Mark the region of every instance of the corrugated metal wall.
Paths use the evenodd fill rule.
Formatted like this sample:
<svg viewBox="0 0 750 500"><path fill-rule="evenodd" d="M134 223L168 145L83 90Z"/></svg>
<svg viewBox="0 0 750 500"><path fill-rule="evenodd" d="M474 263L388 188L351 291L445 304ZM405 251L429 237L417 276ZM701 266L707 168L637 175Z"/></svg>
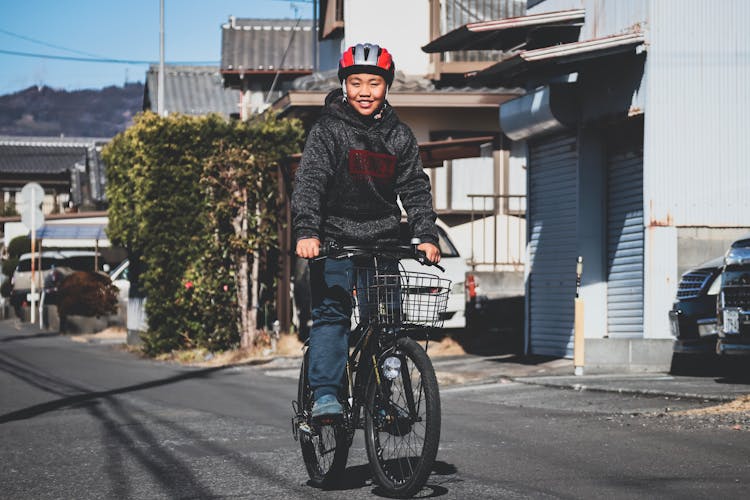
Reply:
<svg viewBox="0 0 750 500"><path fill-rule="evenodd" d="M571 356L575 289L575 272L577 227L576 223L577 189L576 179L578 155L576 134L566 133L538 138L529 142L529 221L530 233L529 238L528 317L530 351L535 354L558 356Z"/></svg>
<svg viewBox="0 0 750 500"><path fill-rule="evenodd" d="M440 2L441 8L441 33L445 34L466 24L484 21L516 17L525 15L526 0L443 0ZM445 61L490 61L499 59L502 54L501 51L478 50L451 51L443 54Z"/></svg>
<svg viewBox="0 0 750 500"><path fill-rule="evenodd" d="M750 2L743 0L710 1L706 0L659 0L649 2L649 11L645 132L644 206L647 225L705 226L726 227L748 225L750 212L750 167L750 143L747 123L750 116Z"/></svg>
<svg viewBox="0 0 750 500"><path fill-rule="evenodd" d="M641 145L637 144L628 150L616 150L608 152L607 165L607 329L609 337L640 337L643 333L644 257L643 194L643 159Z"/></svg>
<svg viewBox="0 0 750 500"><path fill-rule="evenodd" d="M581 31L580 40L593 39L645 28L644 23L647 19L649 0L584 0L584 7L586 11L584 26Z"/></svg>

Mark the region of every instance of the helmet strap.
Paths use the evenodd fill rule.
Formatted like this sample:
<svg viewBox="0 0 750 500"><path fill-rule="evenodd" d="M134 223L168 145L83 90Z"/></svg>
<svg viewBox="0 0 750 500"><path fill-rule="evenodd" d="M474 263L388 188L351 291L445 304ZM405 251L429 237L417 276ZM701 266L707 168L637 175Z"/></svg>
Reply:
<svg viewBox="0 0 750 500"><path fill-rule="evenodd" d="M346 86L346 80L344 79L341 84L343 93L343 102L347 102L348 98Z"/></svg>

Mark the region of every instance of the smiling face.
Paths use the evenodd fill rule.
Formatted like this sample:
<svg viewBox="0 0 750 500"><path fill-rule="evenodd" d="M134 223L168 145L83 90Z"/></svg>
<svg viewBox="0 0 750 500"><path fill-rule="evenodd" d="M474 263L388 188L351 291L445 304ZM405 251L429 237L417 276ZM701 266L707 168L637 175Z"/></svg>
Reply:
<svg viewBox="0 0 750 500"><path fill-rule="evenodd" d="M345 83L348 102L357 112L365 116L369 116L379 109L385 100L387 86L384 78L378 75L363 73L358 73L347 76Z"/></svg>

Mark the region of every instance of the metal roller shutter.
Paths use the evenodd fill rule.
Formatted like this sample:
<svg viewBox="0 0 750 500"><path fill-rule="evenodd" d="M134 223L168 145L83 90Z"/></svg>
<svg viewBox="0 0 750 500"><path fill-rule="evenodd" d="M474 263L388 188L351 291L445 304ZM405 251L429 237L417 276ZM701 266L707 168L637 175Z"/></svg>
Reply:
<svg viewBox="0 0 750 500"><path fill-rule="evenodd" d="M609 337L640 337L643 333L643 304L644 236L643 213L643 157L642 150L633 147L628 151L610 151L607 160L607 205L608 209L607 220L608 288L607 286L608 333Z"/></svg>
<svg viewBox="0 0 750 500"><path fill-rule="evenodd" d="M577 140L574 134L567 133L548 136L529 142L529 283L528 292L530 348L532 354L572 357L574 312L576 253L577 162Z"/></svg>

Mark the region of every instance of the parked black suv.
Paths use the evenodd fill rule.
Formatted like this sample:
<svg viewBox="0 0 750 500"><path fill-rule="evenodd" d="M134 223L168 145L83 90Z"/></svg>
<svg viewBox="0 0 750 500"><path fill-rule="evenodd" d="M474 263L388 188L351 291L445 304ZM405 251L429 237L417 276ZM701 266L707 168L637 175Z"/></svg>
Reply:
<svg viewBox="0 0 750 500"><path fill-rule="evenodd" d="M750 355L750 233L733 243L724 258L724 266L718 300L718 341L716 345L716 353L721 354L735 354Z"/></svg>
<svg viewBox="0 0 750 500"><path fill-rule="evenodd" d="M677 354L710 354L715 351L717 339L717 300L724 257L718 257L685 272L682 276L679 284L676 298L672 309L669 313L671 332L675 339L673 351Z"/></svg>

